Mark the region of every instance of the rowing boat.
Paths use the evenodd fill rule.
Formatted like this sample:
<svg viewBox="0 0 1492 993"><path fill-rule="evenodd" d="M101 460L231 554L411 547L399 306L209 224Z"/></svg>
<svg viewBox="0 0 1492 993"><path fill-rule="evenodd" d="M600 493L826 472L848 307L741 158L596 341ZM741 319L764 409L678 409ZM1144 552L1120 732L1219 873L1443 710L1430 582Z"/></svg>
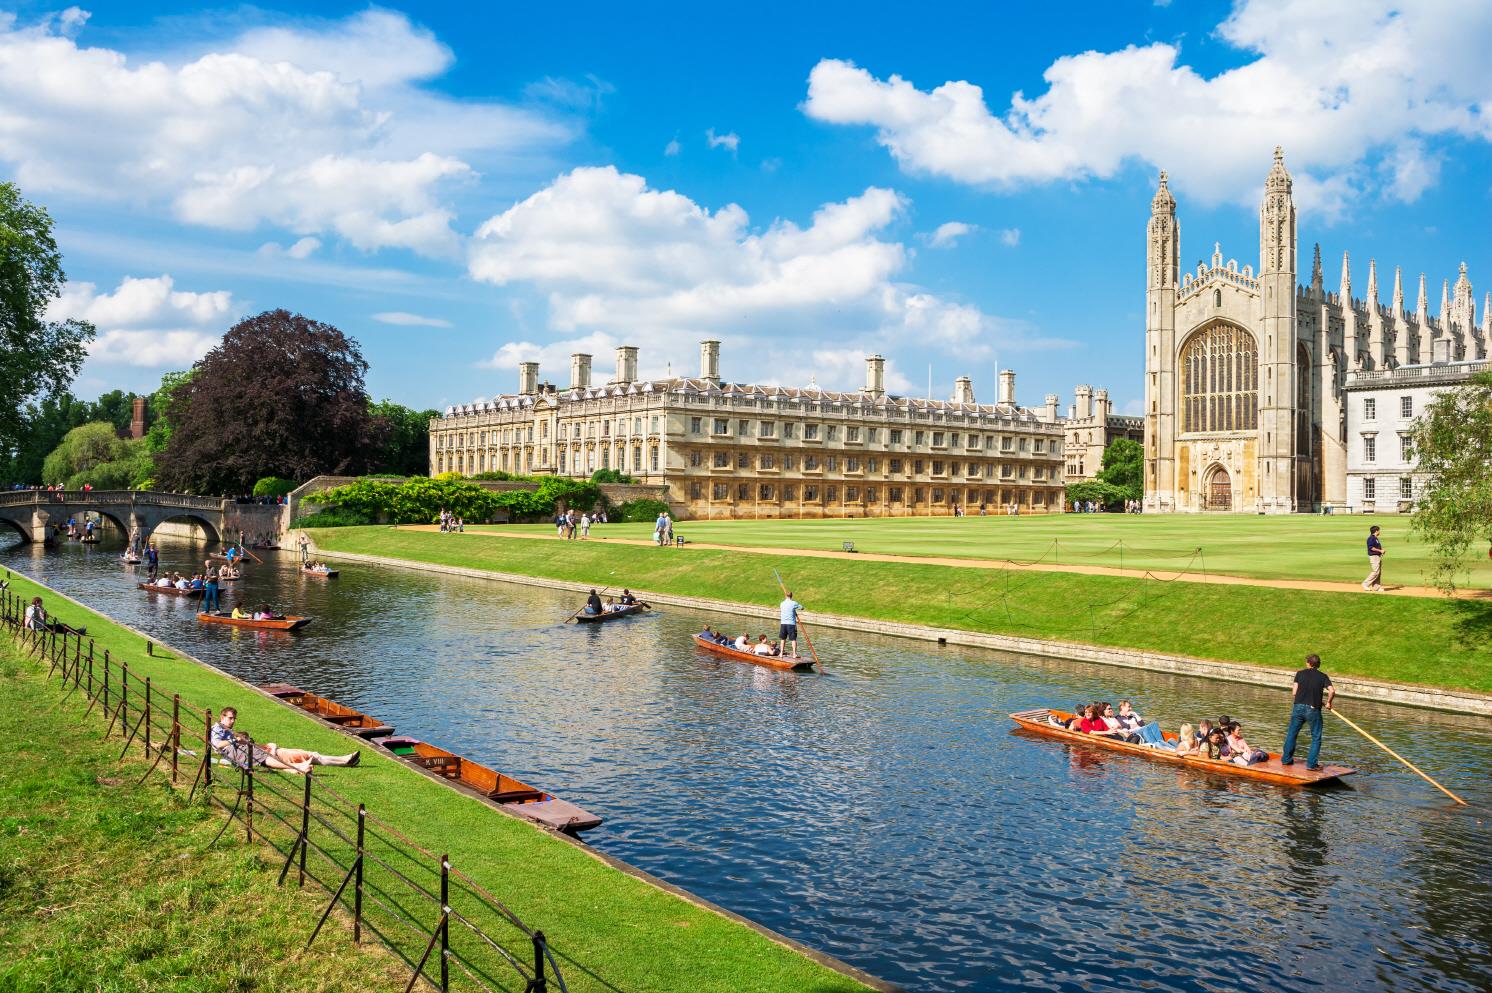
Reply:
<svg viewBox="0 0 1492 993"><path fill-rule="evenodd" d="M814 664L812 660L804 657L796 658L788 656L769 656L757 655L753 652L739 650L733 647L716 643L696 634L693 638L698 649L725 657L761 666L782 670L805 671L811 670Z"/></svg>
<svg viewBox="0 0 1492 993"><path fill-rule="evenodd" d="M474 792L484 799L537 823L560 832L573 835L600 825L603 819L570 803L499 772L420 740L404 736L383 738L379 743L393 753L416 765Z"/></svg>
<svg viewBox="0 0 1492 993"><path fill-rule="evenodd" d="M289 684L272 683L260 685L260 689L300 708L328 723L348 730L360 737L368 739L393 735L394 728L367 714Z"/></svg>
<svg viewBox="0 0 1492 993"><path fill-rule="evenodd" d="M1267 761L1245 766L1225 760L1215 760L1193 755L1179 756L1172 750L1144 744L1133 744L1105 736L1092 735L1070 730L1050 723L1052 719L1065 722L1073 716L1064 712L1043 708L1014 713L1009 716L1023 729L1044 736L1136 755L1155 761L1184 766L1202 771L1288 786L1313 786L1334 782L1357 771L1349 767L1328 765L1314 771L1306 769L1303 763L1282 766L1279 754L1270 754ZM1174 733L1166 733L1162 736L1171 743L1178 739Z"/></svg>
<svg viewBox="0 0 1492 993"><path fill-rule="evenodd" d="M288 615L283 617L268 619L236 618L226 614L198 613L197 618L202 622L223 624L243 628L263 630L294 631L311 622L311 617Z"/></svg>
<svg viewBox="0 0 1492 993"><path fill-rule="evenodd" d="M303 567L301 571L305 574L326 578L334 578L338 576L340 570L332 569L321 570Z"/></svg>
<svg viewBox="0 0 1492 993"><path fill-rule="evenodd" d="M197 588L179 589L173 586L161 586L151 583L138 583L137 588L156 593L176 596L191 597L201 596L205 593L203 588Z"/></svg>
<svg viewBox="0 0 1492 993"><path fill-rule="evenodd" d="M638 604L624 605L612 610L606 610L599 614L587 614L583 612L574 616L577 623L598 623L611 621L647 610L647 605L639 603Z"/></svg>

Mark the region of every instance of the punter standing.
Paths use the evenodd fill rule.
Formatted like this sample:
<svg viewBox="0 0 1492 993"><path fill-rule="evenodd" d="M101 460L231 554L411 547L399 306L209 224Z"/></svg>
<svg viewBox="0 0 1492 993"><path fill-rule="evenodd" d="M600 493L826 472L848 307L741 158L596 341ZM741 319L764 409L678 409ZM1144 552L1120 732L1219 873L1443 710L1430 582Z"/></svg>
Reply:
<svg viewBox="0 0 1492 993"><path fill-rule="evenodd" d="M779 638L784 648L790 640L792 645L791 658L798 658L797 636L797 613L802 609L802 605L793 599L791 591L786 591L785 598L780 604L780 623Z"/></svg>
<svg viewBox="0 0 1492 993"><path fill-rule="evenodd" d="M1370 571L1362 584L1364 591L1381 592L1383 588L1381 584L1381 567L1384 551L1379 535L1381 529L1377 525L1370 527L1370 532L1366 544L1370 567Z"/></svg>
<svg viewBox="0 0 1492 993"><path fill-rule="evenodd" d="M1320 670L1321 659L1317 654L1311 654L1306 657L1306 667L1296 673L1292 684L1293 706L1281 758L1281 765L1292 765L1298 736L1302 725L1309 723L1312 738L1308 753L1306 768L1311 771L1318 771L1323 729L1322 710L1331 708L1335 690L1329 677Z"/></svg>

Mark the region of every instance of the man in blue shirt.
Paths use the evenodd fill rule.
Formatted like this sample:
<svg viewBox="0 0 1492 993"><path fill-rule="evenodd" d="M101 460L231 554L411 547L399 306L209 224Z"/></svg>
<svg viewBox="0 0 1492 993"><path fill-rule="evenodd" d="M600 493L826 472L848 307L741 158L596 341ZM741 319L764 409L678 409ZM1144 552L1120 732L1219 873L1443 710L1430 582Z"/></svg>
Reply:
<svg viewBox="0 0 1492 993"><path fill-rule="evenodd" d="M1370 528L1370 533L1366 543L1370 566L1370 572L1362 584L1364 591L1375 592L1382 592L1383 588L1381 584L1381 565L1384 552L1382 544L1379 538L1380 527L1375 525Z"/></svg>
<svg viewBox="0 0 1492 993"><path fill-rule="evenodd" d="M779 638L784 648L791 640L791 658L798 658L797 635L797 614L802 609L802 605L793 599L791 591L787 591L784 599L780 604L780 623Z"/></svg>

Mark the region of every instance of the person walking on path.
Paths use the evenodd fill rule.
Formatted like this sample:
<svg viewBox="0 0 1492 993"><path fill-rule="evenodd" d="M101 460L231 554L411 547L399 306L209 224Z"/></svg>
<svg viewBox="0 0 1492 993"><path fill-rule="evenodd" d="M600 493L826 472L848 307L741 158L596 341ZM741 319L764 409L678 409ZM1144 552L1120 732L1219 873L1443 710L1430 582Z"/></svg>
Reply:
<svg viewBox="0 0 1492 993"><path fill-rule="evenodd" d="M791 591L785 591L785 597L780 604L780 621L779 638L781 646L785 649L789 641L791 642L791 657L795 659L799 657L797 643L798 636L797 627L798 612L803 609L801 604L794 600Z"/></svg>
<svg viewBox="0 0 1492 993"><path fill-rule="evenodd" d="M1370 531L1366 544L1370 567L1370 571L1362 584L1364 591L1373 592L1382 592L1383 588L1381 584L1381 567L1384 551L1379 535L1381 528L1375 525L1370 527Z"/></svg>
<svg viewBox="0 0 1492 993"><path fill-rule="evenodd" d="M1309 724L1311 737L1306 766L1309 771L1318 771L1323 729L1322 711L1331 709L1335 691L1329 676L1320 670L1321 658L1314 653L1305 657L1306 667L1295 674L1292 685L1293 706L1281 757L1281 765L1293 765L1298 735L1303 725Z"/></svg>
<svg viewBox="0 0 1492 993"><path fill-rule="evenodd" d="M665 542L665 536L670 526L669 518L666 512L661 512L655 522L655 541L660 548Z"/></svg>

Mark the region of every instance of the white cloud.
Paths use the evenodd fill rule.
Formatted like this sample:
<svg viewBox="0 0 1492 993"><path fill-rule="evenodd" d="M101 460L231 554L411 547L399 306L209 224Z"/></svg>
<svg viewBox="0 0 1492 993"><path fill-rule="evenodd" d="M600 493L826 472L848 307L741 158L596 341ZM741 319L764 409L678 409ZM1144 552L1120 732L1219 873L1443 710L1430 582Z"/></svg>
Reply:
<svg viewBox="0 0 1492 993"><path fill-rule="evenodd" d="M953 247L964 236L976 230L976 226L964 222L950 221L939 225L927 238L927 243L929 247L937 249Z"/></svg>
<svg viewBox="0 0 1492 993"><path fill-rule="evenodd" d="M664 156L673 157L679 155L682 150L682 146L676 136L668 142L664 149Z"/></svg>
<svg viewBox="0 0 1492 993"><path fill-rule="evenodd" d="M616 91L614 85L593 75L587 75L583 82L564 78L548 77L527 85L524 90L525 95L530 99L566 108L585 111L596 111L600 109L604 98Z"/></svg>
<svg viewBox="0 0 1492 993"><path fill-rule="evenodd" d="M714 129L710 128L706 132L707 143L710 148L725 148L734 154L739 150L740 138L736 133L732 132L717 135Z"/></svg>
<svg viewBox="0 0 1492 993"><path fill-rule="evenodd" d="M980 86L955 80L925 91L899 75L881 79L847 61L823 60L811 71L805 113L827 122L875 127L878 139L907 171L1003 190L1031 183L1109 176L1131 159L1168 169L1175 183L1204 202L1256 202L1273 146L1284 145L1304 204L1330 209L1374 188L1364 163L1385 154L1407 161L1407 169L1390 168L1384 188L1391 196L1414 197L1432 178L1421 139L1445 134L1492 141L1492 105L1485 67L1485 39L1492 34L1492 5L1452 0L1404 4L1383 0L1242 0L1216 32L1227 44L1254 57L1243 65L1208 76L1181 62L1179 48L1163 43L1063 56L1045 70L1046 91L1032 98L1016 91L1005 108L992 111Z"/></svg>
<svg viewBox="0 0 1492 993"><path fill-rule="evenodd" d="M279 243L271 241L260 246L257 253L267 258L275 258L282 257L297 260L303 260L315 253L322 245L321 240L315 237L307 236L298 240L287 248Z"/></svg>
<svg viewBox="0 0 1492 993"><path fill-rule="evenodd" d="M449 328L453 326L449 320L424 316L411 313L394 311L372 314L373 320L381 323L398 326L430 327L435 328Z"/></svg>
<svg viewBox="0 0 1492 993"><path fill-rule="evenodd" d="M1021 237L1021 231L1017 228L1006 228L999 231L999 238L1002 244L1008 247L1015 247L1019 245Z"/></svg>
<svg viewBox="0 0 1492 993"><path fill-rule="evenodd" d="M92 361L151 367L184 367L204 355L227 328L236 309L230 291L193 292L176 290L171 275L149 278L126 277L112 292L98 293L95 284L84 282L67 283L61 296L48 306L48 319L81 319L96 325L99 334L88 350Z"/></svg>
<svg viewBox="0 0 1492 993"><path fill-rule="evenodd" d="M571 128L539 112L486 103L458 102L419 85L449 68L453 56L443 44L401 14L373 9L337 21L301 20L293 27L262 28L182 55L171 61L133 61L121 50L83 47L69 36L78 19L20 25L12 15L0 19L0 157L26 189L152 207L163 203L179 219L216 228L246 230L269 224L298 237L337 235L364 251L397 246L431 254L451 253L459 246L446 200L456 185L472 182L478 168L549 150L570 137Z"/></svg>

